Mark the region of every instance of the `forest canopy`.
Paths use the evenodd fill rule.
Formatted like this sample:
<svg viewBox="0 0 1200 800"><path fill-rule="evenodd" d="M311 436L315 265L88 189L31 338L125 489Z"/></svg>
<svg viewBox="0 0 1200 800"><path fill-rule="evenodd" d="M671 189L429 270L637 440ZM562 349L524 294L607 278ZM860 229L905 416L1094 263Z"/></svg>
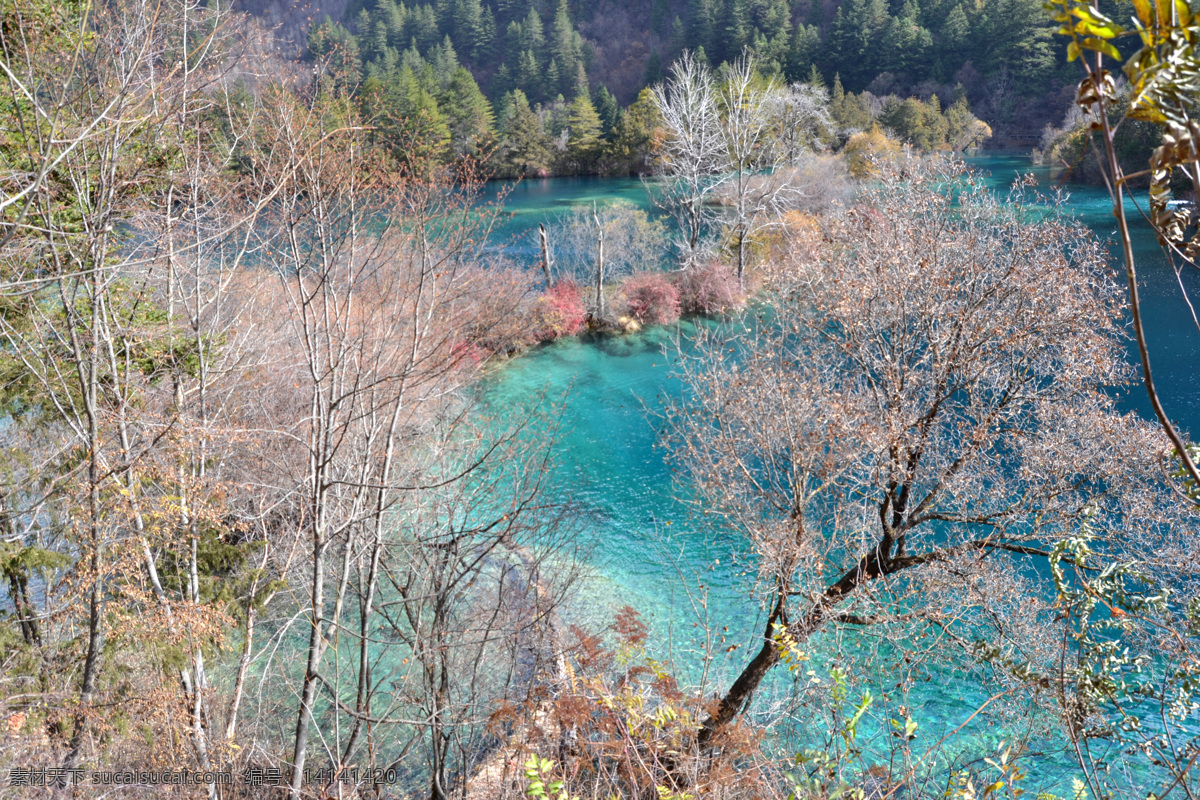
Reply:
<svg viewBox="0 0 1200 800"><path fill-rule="evenodd" d="M646 122L637 102L641 90L661 81L681 54L691 53L715 70L749 53L764 77L863 95L862 112L844 124L866 131L889 105L919 103L976 112L1010 146L1033 146L1047 124L1058 124L1067 108L1072 74L1038 1L1004 0L974 4L907 1L894 9L882 0L852 0L841 4L755 0L585 4L460 0L426 4L367 0L350 4L341 20L327 19L310 30L307 52L310 58L329 61L338 80L361 91L369 116L422 117L428 138L449 156L496 151L496 167L502 175L643 171ZM900 124L902 137L926 150L945 145L944 137L911 134L911 113L889 113L880 124ZM982 138L950 139L951 147L978 146ZM532 127L526 107L541 124Z"/></svg>

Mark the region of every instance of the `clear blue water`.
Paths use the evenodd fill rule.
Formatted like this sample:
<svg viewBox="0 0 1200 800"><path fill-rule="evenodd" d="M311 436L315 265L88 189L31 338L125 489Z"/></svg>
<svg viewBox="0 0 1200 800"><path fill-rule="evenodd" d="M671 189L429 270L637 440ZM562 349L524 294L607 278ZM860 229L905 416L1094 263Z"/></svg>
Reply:
<svg viewBox="0 0 1200 800"><path fill-rule="evenodd" d="M656 656L671 658L685 681L702 678L702 621L727 639L714 642L718 658L710 665L708 694L721 689L743 664L761 628L762 611L747 594L753 577L737 537L704 527L687 501L688 489L676 481L665 453L657 444L656 415L666 398L679 397L684 388L671 374L671 354L677 343L686 349L693 323L684 322L677 327L652 329L629 337L561 341L538 349L503 367L484 387L485 402L498 409L519 404L543 390L561 399L562 432L550 491L577 505L584 515L592 575L577 591L567 615L590 626L605 626L621 605L633 605L651 625ZM1137 242L1148 335L1163 402L1184 429L1200 434L1200 340L1171 270L1143 224ZM533 230L575 204L619 198L646 207L644 191L636 180L552 179L520 183L507 194L506 207L511 214L497 234L513 247L512 257L535 264L537 248ZM938 738L961 724L988 696L966 668L959 672L931 666L914 673L916 685L905 700L927 736ZM994 755L996 743L1013 735L996 716L984 713L947 744L949 753ZM1115 238L1115 222L1104 190L1070 185L1070 207L1103 239ZM1063 790L1074 770L1061 741L1043 740L1048 752L1036 765L1031 787ZM1018 172L1035 172L1046 190L1054 184L1024 156L987 155L972 159L973 166L990 174L990 182L1002 191ZM876 695L893 688L896 677L854 670L854 653L866 654L874 645L868 635L849 634L852 640L842 663L853 671L853 696L869 686ZM813 642L813 671L826 676L831 665L831 643ZM1144 391L1135 386L1122 401L1149 417ZM777 669L773 691L787 690L786 672ZM1200 295L1200 280L1190 286Z"/></svg>

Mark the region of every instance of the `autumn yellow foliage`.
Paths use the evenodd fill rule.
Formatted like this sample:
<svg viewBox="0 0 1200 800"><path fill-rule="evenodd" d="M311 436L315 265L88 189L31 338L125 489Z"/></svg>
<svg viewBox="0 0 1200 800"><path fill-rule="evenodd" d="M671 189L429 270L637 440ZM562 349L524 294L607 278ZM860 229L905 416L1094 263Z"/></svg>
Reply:
<svg viewBox="0 0 1200 800"><path fill-rule="evenodd" d="M900 143L888 137L879 127L875 126L871 130L852 135L842 150L850 176L857 178L867 177L874 173L881 162L890 161L900 154L902 149Z"/></svg>

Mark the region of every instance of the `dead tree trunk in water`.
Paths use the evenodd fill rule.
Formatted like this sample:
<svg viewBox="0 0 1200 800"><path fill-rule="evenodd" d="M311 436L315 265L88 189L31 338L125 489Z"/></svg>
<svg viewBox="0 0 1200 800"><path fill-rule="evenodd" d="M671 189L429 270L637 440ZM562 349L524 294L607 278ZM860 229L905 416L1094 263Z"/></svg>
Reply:
<svg viewBox="0 0 1200 800"><path fill-rule="evenodd" d="M549 289L552 283L551 274L551 266L547 233L544 224L539 224L539 231L542 259L542 266L545 277L547 289Z"/></svg>
<svg viewBox="0 0 1200 800"><path fill-rule="evenodd" d="M603 318L604 314L604 299L603 292L604 270L604 229L599 220L595 205L593 203L593 219L597 226L598 234L598 249L596 287L596 295L597 319Z"/></svg>

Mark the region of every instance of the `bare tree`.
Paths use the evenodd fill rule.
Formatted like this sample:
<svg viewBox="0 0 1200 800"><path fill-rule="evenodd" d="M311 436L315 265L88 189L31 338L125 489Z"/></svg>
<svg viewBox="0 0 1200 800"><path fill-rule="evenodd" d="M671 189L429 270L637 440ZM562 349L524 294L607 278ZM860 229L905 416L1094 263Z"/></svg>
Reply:
<svg viewBox="0 0 1200 800"><path fill-rule="evenodd" d="M516 640L507 613L509 580L533 580L524 565L501 565L495 550L514 547L529 528L543 468L528 466L528 475L485 494L497 510L485 519L480 486L493 461L515 470L523 458L511 435L457 455L479 439L459 390L477 373L478 341L491 339L515 309L480 302L494 277L474 266L496 213L475 203L482 180L461 163L452 182L440 169L402 170L382 150L371 148L348 100L319 88L304 97L279 90L264 105L264 119L252 153L254 194L275 198L255 227L256 249L270 268L281 338L272 351L273 395L293 397L293 406L274 420L278 462L266 472L306 540L306 564L292 572L307 599L296 611L303 624L302 676L282 676L298 701L290 762L290 794L303 796L314 747L339 781L366 758L377 769L395 771L427 752L432 797L449 797L450 781L471 758L448 750L465 730L463 749L470 752L481 728L485 655ZM478 619L481 596L472 588L495 579L505 588L490 614ZM443 516L463 513L448 498L472 497L468 518ZM459 634L460 610L466 608L472 621ZM525 541L531 566L541 550ZM463 668L469 672L463 692L456 686ZM455 710L465 693L468 711Z"/></svg>
<svg viewBox="0 0 1200 800"><path fill-rule="evenodd" d="M390 768L398 767L411 747L424 762L431 798L449 798L465 780L486 749L488 720L499 709L523 704L546 688L539 684L561 649L554 636L553 616L572 582L573 560L558 525L565 509L547 503L540 495L548 449L529 440L547 431L527 415L514 426L489 426L482 441L494 456L479 461L482 452L452 447L447 451L455 456L439 468L461 473L465 462L476 462L471 479L424 492L387 535L384 571L390 599L382 605L374 637L392 642L385 660L375 657L380 673L370 690L387 698L379 717L410 720L397 734L376 733L375 757Z"/></svg>
<svg viewBox="0 0 1200 800"><path fill-rule="evenodd" d="M160 530L156 524L153 452L175 429L174 396L162 390L162 380L188 358L206 359L178 342L157 305L158 238L130 235L129 226L178 211L168 190L166 207L155 204L155 190L175 180L171 166L177 156L189 159L188 138L198 119L211 112L210 93L226 64L221 12L187 3L173 4L168 12L132 1L86 10L80 17L46 18L44 9L20 3L2 32L5 90L13 102L6 113L19 135L11 141L10 162L35 166L6 172L3 228L4 296L22 313L5 317L2 334L24 381L42 393L50 427L68 432L43 467L45 499L55 504L65 544L83 557L76 565L76 583L86 587L87 632L77 711L63 764L74 767L90 732L102 666L110 599L127 610L143 609L147 640L185 640L189 663L176 670L194 755L202 768L212 767L203 700L207 685L201 649L218 610L201 603L193 553L189 589L177 597L159 569ZM208 170L223 169L221 156L205 160ZM36 511L27 522L42 525ZM133 546L111 549L120 540Z"/></svg>
<svg viewBox="0 0 1200 800"><path fill-rule="evenodd" d="M4 697L23 712L40 704L65 767L118 755L130 742L110 734L126 712L155 734L149 758L186 756L204 770L232 759L269 760L290 749L292 795L301 796L315 738L338 781L359 764L408 767L408 743L427 755L434 796L446 797L481 748L489 703L531 683L521 668L541 646L558 581L540 574L560 511L539 500L546 450L525 424L488 428L461 392L491 352L510 352L520 331L513 321L533 281L511 269L502 290L478 261L497 208L476 203L483 177L462 163L451 178L432 164L407 173L369 142L351 100L319 77L308 89L262 84L256 97L229 86L218 10L186 3L157 10L133 0L62 19L42 6L19 4L1 28L8 130L0 209L5 441L30 445L26 459L6 459L0 518L0 565L11 588L20 635L41 672L19 678L30 694ZM281 737L271 717L243 712L246 698L296 721L293 736ZM236 623L244 621L238 658L210 660ZM111 694L109 658L124 661L133 691ZM427 671L398 679L390 649ZM53 591L37 584L37 574L66 565ZM420 581L407 596L395 594L398 581ZM275 656L295 646L303 657L281 663ZM227 667L230 681L211 681L210 671ZM570 574L565 557L555 561L556 578ZM255 641L265 615L268 641Z"/></svg>
<svg viewBox="0 0 1200 800"><path fill-rule="evenodd" d="M598 318L603 318L605 314L604 291L605 269L605 232L597 213L595 203L593 203L592 218L596 231L596 239L597 245L596 249L595 288L595 313Z"/></svg>
<svg viewBox="0 0 1200 800"><path fill-rule="evenodd" d="M390 197L391 181L383 166L365 150L365 138L345 103L318 90L307 104L281 90L274 95L261 177L278 200L269 219L261 225L262 249L272 261L286 305L292 363L285 369L299 388L306 407L287 433L297 445L293 483L299 517L309 541L306 667L298 690L299 706L292 748L290 787L292 797L300 797L317 694L324 679L324 655L341 621L351 577L352 554L359 548L364 524L373 518L381 492L386 497L406 376L402 355L409 338L403 331L409 315L382 316L393 292L404 293L384 267L406 243L385 225L377 236L368 230L374 200ZM414 318L423 320L427 311L418 300ZM331 570L330 554L340 562ZM333 579L332 597L326 583Z"/></svg>
<svg viewBox="0 0 1200 800"><path fill-rule="evenodd" d="M782 153L772 146L772 112L781 108L775 98L780 92L773 79L763 79L756 71L753 56L747 51L734 62L728 65L718 91L721 131L725 149L725 161L731 174L720 192L729 205L736 251L736 272L739 284L744 286L747 244L754 235L777 221L779 211L791 185L786 181L771 179Z"/></svg>
<svg viewBox="0 0 1200 800"><path fill-rule="evenodd" d="M721 730L745 710L764 677L791 650L828 627L915 622L944 628L961 642L986 641L1002 652L1046 653L1053 628L1038 614L1050 604L1023 581L1021 561L1046 557L1088 517L1107 552L1133 557L1156 551L1193 552L1191 528L1155 472L1162 441L1150 426L1118 411L1108 389L1128 381L1119 323L1122 306L1105 269L1103 251L1081 226L1054 214L1030 222L1018 195L1005 205L954 165L925 166L913 161L869 191L860 208L802 236L771 265L770 317L750 342L707 337L681 367L695 400L676 408L671 417L675 454L692 473L708 512L747 535L756 555L763 600L769 612L759 648L700 727L702 749L719 746ZM816 250L803 238L815 235L824 241ZM1019 616L1007 613L1017 601L1026 607Z"/></svg>
<svg viewBox="0 0 1200 800"><path fill-rule="evenodd" d="M687 53L677 61L667 82L653 91L667 134L659 153L660 174L648 187L652 200L674 218L683 238L678 243L684 267L695 262L704 248L703 239L722 221L730 226L739 283L744 283L748 244L757 233L775 224L796 187L777 169L798 159L803 137L820 122L821 107L807 91L788 92L757 73L753 56L748 52L723 68L720 82L716 81L706 66Z"/></svg>
<svg viewBox="0 0 1200 800"><path fill-rule="evenodd" d="M772 130L771 137L777 152L777 157L783 165L798 166L815 151L823 148L823 143L831 137L836 126L830 114L828 90L823 87L797 82L770 95Z"/></svg>
<svg viewBox="0 0 1200 800"><path fill-rule="evenodd" d="M710 207L714 194L726 180L728 156L720 124L720 111L713 77L707 65L696 60L693 54L686 52L674 63L670 76L664 84L654 87L653 95L667 134L659 153L659 174L648 186L652 201L675 219L681 238L677 243L684 266L699 260L705 247L704 242L713 213Z"/></svg>

